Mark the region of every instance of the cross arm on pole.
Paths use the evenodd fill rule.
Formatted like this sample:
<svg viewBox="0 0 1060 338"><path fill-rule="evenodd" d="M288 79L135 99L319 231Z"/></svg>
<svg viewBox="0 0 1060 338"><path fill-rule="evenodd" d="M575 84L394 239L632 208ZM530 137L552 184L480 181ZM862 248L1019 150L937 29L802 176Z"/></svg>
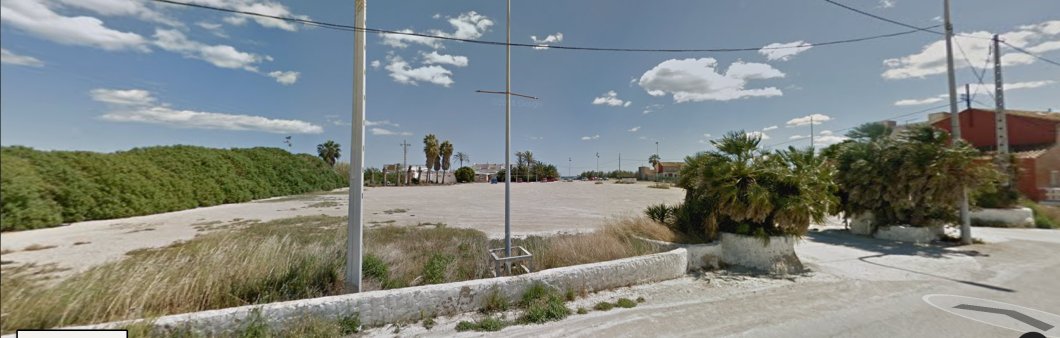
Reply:
<svg viewBox="0 0 1060 338"><path fill-rule="evenodd" d="M515 93L513 92L497 91L477 90L476 89L476 93L500 94L508 94L521 97L535 100L540 98L527 95Z"/></svg>

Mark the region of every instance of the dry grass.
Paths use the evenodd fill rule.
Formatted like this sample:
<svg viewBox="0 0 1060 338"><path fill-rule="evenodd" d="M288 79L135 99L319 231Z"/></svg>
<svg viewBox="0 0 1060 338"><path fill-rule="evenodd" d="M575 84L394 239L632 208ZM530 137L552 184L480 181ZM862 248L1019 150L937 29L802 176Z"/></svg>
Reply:
<svg viewBox="0 0 1060 338"><path fill-rule="evenodd" d="M36 251L49 249L57 247L56 245L47 245L33 244L23 248L23 251Z"/></svg>
<svg viewBox="0 0 1060 338"><path fill-rule="evenodd" d="M0 249L0 255L7 254L15 252L16 251L12 250L4 248L5 249Z"/></svg>
<svg viewBox="0 0 1060 338"><path fill-rule="evenodd" d="M8 333L19 328L48 328L138 318L150 318L170 314L339 294L343 284L345 217L314 216L284 219L219 230L161 248L131 251L124 260L98 266L55 283L41 283L40 271L21 267L5 269L0 279L1 332ZM490 270L486 249L500 244L496 239L492 242L481 231L437 226L413 227L381 226L365 230L365 253L382 262L382 272L364 280L364 288L369 290L475 279L488 276ZM590 233L528 238L518 241L535 253L537 270L623 258L651 253L653 249L632 238L634 234L664 240L673 236L665 227L642 218L613 220L605 229Z"/></svg>

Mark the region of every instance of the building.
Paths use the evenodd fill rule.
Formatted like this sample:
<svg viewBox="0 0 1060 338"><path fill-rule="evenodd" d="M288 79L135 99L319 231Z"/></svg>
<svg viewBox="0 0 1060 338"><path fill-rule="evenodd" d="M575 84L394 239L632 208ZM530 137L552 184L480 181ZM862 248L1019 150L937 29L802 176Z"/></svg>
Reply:
<svg viewBox="0 0 1060 338"><path fill-rule="evenodd" d="M1027 197L1036 201L1060 201L1060 113L1053 112L1006 110L1006 124L1010 151L1015 157L1019 167L1019 176L1017 180L1017 189ZM997 151L997 129L995 111L990 109L971 108L958 113L962 138L980 150L990 152ZM938 128L951 131L950 113L934 113L929 116L929 123Z"/></svg>
<svg viewBox="0 0 1060 338"><path fill-rule="evenodd" d="M638 167L638 170L635 177L639 180L653 180L656 175L656 171L651 167L646 166Z"/></svg>
<svg viewBox="0 0 1060 338"><path fill-rule="evenodd" d="M475 172L475 182L491 182L495 177L498 171L502 170L504 167L504 165L499 163L486 163L484 164L474 164L470 166Z"/></svg>
<svg viewBox="0 0 1060 338"><path fill-rule="evenodd" d="M669 180L675 179L679 176L681 168L683 168L684 162L659 162L656 166L656 173L660 179Z"/></svg>

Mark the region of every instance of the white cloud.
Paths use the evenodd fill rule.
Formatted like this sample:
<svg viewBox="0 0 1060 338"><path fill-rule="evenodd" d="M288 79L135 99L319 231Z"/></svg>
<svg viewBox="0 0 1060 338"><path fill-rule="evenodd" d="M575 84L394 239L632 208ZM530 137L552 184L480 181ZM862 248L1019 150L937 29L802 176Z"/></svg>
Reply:
<svg viewBox="0 0 1060 338"><path fill-rule="evenodd" d="M180 27L184 25L176 20L166 16L160 12L146 5L150 2L145 1L127 0L59 0L62 4L88 10L104 16L127 16L136 17L145 21L164 24L170 26Z"/></svg>
<svg viewBox="0 0 1060 338"><path fill-rule="evenodd" d="M589 136L585 136L581 137L581 140L586 141L590 140L594 140L599 139L600 135L596 134L597 135Z"/></svg>
<svg viewBox="0 0 1060 338"><path fill-rule="evenodd" d="M631 101L625 101L618 98L616 91L609 91L602 96L594 98L591 104L598 105L602 105L627 107L631 105Z"/></svg>
<svg viewBox="0 0 1060 338"><path fill-rule="evenodd" d="M789 140L793 140L806 138L810 137L807 135L793 135L789 137Z"/></svg>
<svg viewBox="0 0 1060 338"><path fill-rule="evenodd" d="M450 55L440 54L436 51L432 51L429 53L421 53L424 64L441 64L452 65L458 67L464 67L468 66L469 61L466 56Z"/></svg>
<svg viewBox="0 0 1060 338"><path fill-rule="evenodd" d="M941 102L946 99L947 95L943 94L938 96L920 99L904 99L894 102L894 106L908 106L923 105Z"/></svg>
<svg viewBox="0 0 1060 338"><path fill-rule="evenodd" d="M778 127L780 126L775 125L761 129L763 130L761 131L769 131L780 128Z"/></svg>
<svg viewBox="0 0 1060 338"><path fill-rule="evenodd" d="M295 83L300 75L300 73L295 71L271 71L267 75L275 79L279 83L286 85L290 85Z"/></svg>
<svg viewBox="0 0 1060 338"><path fill-rule="evenodd" d="M429 30L427 34L431 35L461 39L477 39L494 24L489 18L474 11L470 11L447 19L448 23L453 26L454 30L452 33L439 30ZM403 48L407 47L409 43L414 43L437 49L443 48L440 40L433 38L400 34L381 34L382 44L397 48ZM396 31L403 33L415 33L410 28Z"/></svg>
<svg viewBox="0 0 1060 338"><path fill-rule="evenodd" d="M751 132L746 132L745 134L752 137L758 137L762 140L767 140L771 138L771 137L763 132L759 131L749 131Z"/></svg>
<svg viewBox="0 0 1060 338"><path fill-rule="evenodd" d="M893 8L895 5L895 0L879 0L878 3L878 8Z"/></svg>
<svg viewBox="0 0 1060 338"><path fill-rule="evenodd" d="M89 92L96 101L108 103L116 109L99 117L104 120L116 122L134 122L164 125L183 128L259 131L283 134L318 134L324 132L322 127L304 121L294 120L272 119L260 116L230 114L171 109L167 104L155 104L156 100L148 91L137 89L124 90L104 89L96 89Z"/></svg>
<svg viewBox="0 0 1060 338"><path fill-rule="evenodd" d="M218 67L233 69L242 69L252 71L257 71L255 64L262 62L266 58L256 54L239 51L232 46L224 45L209 45L190 40L180 31L169 29L156 29L154 45L162 49L177 53L189 58L199 59L210 63Z"/></svg>
<svg viewBox="0 0 1060 338"><path fill-rule="evenodd" d="M643 74L639 80L639 85L651 95L656 96L672 94L675 102L722 101L752 97L769 97L782 95L782 91L774 87L746 89L747 81L784 77L783 73L766 64L737 61L731 64L724 74L718 72L716 59L710 58L690 59L671 59L663 62Z"/></svg>
<svg viewBox="0 0 1060 338"><path fill-rule="evenodd" d="M830 116L821 114L813 114L809 115L792 119L786 122L787 127L793 127L800 126L809 125L812 121L814 125L818 125L831 120L832 119Z"/></svg>
<svg viewBox="0 0 1060 338"><path fill-rule="evenodd" d="M220 24L216 23L212 23L201 21L196 23L196 25L202 28L209 30L217 30L222 28L223 26Z"/></svg>
<svg viewBox="0 0 1060 338"><path fill-rule="evenodd" d="M562 42L564 36L560 31L555 34L551 34L540 40L536 35L531 35L531 39L534 43L539 45L532 49L548 49L550 44Z"/></svg>
<svg viewBox="0 0 1060 338"><path fill-rule="evenodd" d="M378 60L373 60L372 62L371 60L370 66L375 69L377 69L381 66L381 62Z"/></svg>
<svg viewBox="0 0 1060 338"><path fill-rule="evenodd" d="M90 92L91 97L96 101L117 105L128 106L146 106L153 105L156 100L149 91L138 89L119 90L115 89L95 89Z"/></svg>
<svg viewBox="0 0 1060 338"><path fill-rule="evenodd" d="M653 105L646 106L643 110L642 114L648 114L657 111L662 108L663 108L663 104L651 104Z"/></svg>
<svg viewBox="0 0 1060 338"><path fill-rule="evenodd" d="M1051 80L1040 80L1038 81L1030 81L1010 83L1006 83L1003 85L1006 92L1014 90L1029 89L1037 88L1051 85L1057 83L1057 81ZM948 94L941 94L937 96L920 99L905 99L899 100L894 103L895 106L906 106L923 105L941 102L948 99ZM994 93L995 89L992 84L971 84L971 90L973 95L977 93Z"/></svg>
<svg viewBox="0 0 1060 338"><path fill-rule="evenodd" d="M383 126L400 127L400 125L396 123L394 123L388 120L376 121L365 120L365 125L368 126Z"/></svg>
<svg viewBox="0 0 1060 338"><path fill-rule="evenodd" d="M636 132L640 130L641 128L641 126L638 126L631 128L627 131L632 132Z"/></svg>
<svg viewBox="0 0 1060 338"><path fill-rule="evenodd" d="M248 12L258 13L272 16L287 17L306 20L311 18L307 16L293 14L288 7L279 2L268 1L258 2L251 0L188 0L187 2ZM223 19L224 22L234 25L242 25L251 20L263 27L276 28L288 31L297 31L298 27L297 24L282 20L264 17L237 14Z"/></svg>
<svg viewBox="0 0 1060 338"><path fill-rule="evenodd" d="M709 133L705 133L704 132L703 137L707 138L711 138L713 136Z"/></svg>
<svg viewBox="0 0 1060 338"><path fill-rule="evenodd" d="M384 136L409 136L413 134L409 132L399 132L377 127L369 129L372 135Z"/></svg>
<svg viewBox="0 0 1060 338"><path fill-rule="evenodd" d="M917 53L897 58L884 59L883 64L887 69L881 74L884 79L922 78L928 76L946 73L946 56L944 40L940 39L925 46ZM1001 39L1012 45L1037 53L1042 53L1056 50L1060 50L1060 20L1053 20L1031 25L1020 26L1017 30L1001 34ZM992 33L983 31L968 33L960 33L955 38L964 53L955 47L956 58L955 67L969 67L969 63L965 60L965 56L977 67L983 67L992 44ZM1037 61L1034 57L1016 52L1007 52L1002 56L1002 66L1012 66L1030 64ZM971 37L959 36L966 35Z"/></svg>
<svg viewBox="0 0 1060 338"><path fill-rule="evenodd" d="M844 136L834 135L832 131L828 130L824 130L819 133L819 136L814 138L814 144L818 146L825 146L846 141L848 138Z"/></svg>
<svg viewBox="0 0 1060 338"><path fill-rule="evenodd" d="M37 67L42 67L45 63L34 57L16 54L6 49L0 49L0 63L16 65L22 66Z"/></svg>
<svg viewBox="0 0 1060 338"><path fill-rule="evenodd" d="M765 57L770 61L787 61L796 55L805 51L813 47L813 45L801 40L787 43L772 43L763 47L757 52Z"/></svg>
<svg viewBox="0 0 1060 338"><path fill-rule="evenodd" d="M352 123L346 121L341 119L338 115L326 115L325 118L328 122L336 126L348 127L352 126Z"/></svg>
<svg viewBox="0 0 1060 338"><path fill-rule="evenodd" d="M0 19L5 25L9 25L41 38L62 44L94 47L110 51L125 50L134 50L148 53L147 41L141 36L135 33L119 31L106 27L102 21L94 17L84 16L70 17L59 15L39 1L31 0L11 0L0 3Z"/></svg>
<svg viewBox="0 0 1060 338"><path fill-rule="evenodd" d="M415 68L411 67L408 63L399 56L387 56L389 63L385 68L393 80L399 83L416 85L420 82L426 82L448 87L455 82L451 78L452 72L442 66L434 65Z"/></svg>

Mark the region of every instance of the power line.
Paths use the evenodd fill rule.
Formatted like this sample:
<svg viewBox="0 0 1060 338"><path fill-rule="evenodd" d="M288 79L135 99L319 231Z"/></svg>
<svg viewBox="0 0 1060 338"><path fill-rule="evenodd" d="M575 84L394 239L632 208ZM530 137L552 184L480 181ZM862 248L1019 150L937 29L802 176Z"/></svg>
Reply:
<svg viewBox="0 0 1060 338"><path fill-rule="evenodd" d="M941 105L927 108L909 113L902 114L883 118L882 120L890 120L912 115L924 113L932 110L944 108L949 106L949 103ZM809 138L809 136L804 137L799 137L787 141L764 146L771 149L777 146L796 142L805 140ZM840 132L856 128L861 125L859 125L833 130L833 132Z"/></svg>
<svg viewBox="0 0 1060 338"><path fill-rule="evenodd" d="M1038 59L1056 66L1060 66L1060 62L1054 61L1035 54L1013 45L1003 40L1000 41L1000 42L1024 54L1034 57Z"/></svg>
<svg viewBox="0 0 1060 338"><path fill-rule="evenodd" d="M621 48L551 45L516 43L509 43L494 41L459 38L447 36L387 30L332 23L289 17L279 16L191 3L169 0L152 0L162 3L258 17L280 20L304 24L310 26L343 31L366 32L383 35L389 34L419 37L486 45L490 45L538 48L546 47L550 49L590 51L629 52L652 52L675 53L698 52L742 52L751 51L791 49L852 43L899 36L915 33L919 31L940 27L942 25L936 25L929 27L914 27L915 29L908 31L815 43L809 43L793 46L763 47L717 48L686 49Z"/></svg>

